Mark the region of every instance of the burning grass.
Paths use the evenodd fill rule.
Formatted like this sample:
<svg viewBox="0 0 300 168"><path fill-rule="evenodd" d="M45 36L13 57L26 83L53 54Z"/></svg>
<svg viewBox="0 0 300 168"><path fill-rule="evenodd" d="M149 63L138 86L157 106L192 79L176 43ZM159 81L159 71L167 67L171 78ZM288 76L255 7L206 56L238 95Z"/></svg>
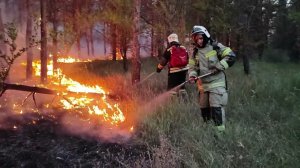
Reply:
<svg viewBox="0 0 300 168"><path fill-rule="evenodd" d="M94 135L94 134L105 135L105 137L109 137L101 130L110 130L104 132L110 132L111 137L115 135L119 137L120 132L127 140L134 128L133 123L127 122L124 113L130 113L132 109L131 108L132 103L125 103L128 102L134 102L129 99L125 100L125 99L120 100L120 96L113 96L102 87L103 85L109 87L108 83L102 83L98 81L93 84L92 80L88 80L93 76L91 79L100 79L98 77L91 75L87 72L81 71L80 76L84 75L84 80L78 81L73 80L71 77L67 76L59 69L54 73L50 61L48 75L48 84L41 86L43 87L52 89L55 95L52 97L57 98L57 101L44 101L42 96L37 98L44 103L43 108L51 106L59 108L60 107L75 113L67 116L61 121L67 128L71 126L68 130L77 134L88 132ZM33 63L36 76L39 76L40 68L38 61ZM21 102L15 102L13 106L19 106ZM121 107L126 109L123 112L119 103L125 104ZM85 82L90 82L89 84L81 84ZM80 114L79 118L76 113ZM102 136L98 136L99 138L103 138ZM36 100L35 94L33 95ZM18 114L24 113L22 112Z"/></svg>
<svg viewBox="0 0 300 168"><path fill-rule="evenodd" d="M131 144L132 136L134 132L134 120L130 116L136 103L123 91L116 99L109 99L105 90L99 87L89 87L94 82L99 86L107 86L109 89L109 83L99 82L99 77L91 75L87 71L80 74L85 76L82 81L78 78L80 83L88 83L90 79L89 85L83 85L65 78L55 79L51 77L51 82L47 85L41 86L59 90L72 90L76 85L75 92L82 88L86 91L101 94L90 97L83 96L84 100L77 97L71 98L66 94L64 99L60 96L52 95L54 96L36 94L35 97L37 105L35 106L33 100L29 98L24 104L23 101L28 93L16 91L8 91L1 97L0 114L0 138L1 142L0 157L0 167L71 167L76 166L99 167L118 167L124 165L134 165L137 158L143 157L147 148L141 144ZM62 84L62 82L72 83L71 87ZM55 85L58 80L61 85ZM74 102L78 100L83 102Z"/></svg>

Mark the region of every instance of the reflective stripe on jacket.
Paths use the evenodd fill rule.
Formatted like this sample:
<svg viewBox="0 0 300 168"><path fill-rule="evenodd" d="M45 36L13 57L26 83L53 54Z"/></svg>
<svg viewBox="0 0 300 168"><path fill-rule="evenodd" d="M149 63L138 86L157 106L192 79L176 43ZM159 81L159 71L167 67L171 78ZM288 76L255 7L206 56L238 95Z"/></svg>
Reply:
<svg viewBox="0 0 300 168"><path fill-rule="evenodd" d="M159 70L160 69L163 69L165 65L166 66L169 62L171 57L171 47L173 46L170 46L170 47L166 49L158 65ZM167 67L169 68L168 73L174 73L182 71L184 71L188 70L188 65L184 67ZM181 45L177 44L179 45L174 45L177 47L181 47L185 49L185 47Z"/></svg>
<svg viewBox="0 0 300 168"><path fill-rule="evenodd" d="M235 56L231 49L228 47L223 46L221 43L218 43L217 46L218 49L216 51L212 45L208 44L203 48L197 48L193 49L195 50L193 55L189 60L189 77L203 75L211 72L212 70L217 69L221 71L213 75L211 75L202 79L202 82L204 91L208 91L217 87L226 87L226 82L225 75L222 71L226 69L232 65L229 65L227 60L231 60L231 57L235 57Z"/></svg>

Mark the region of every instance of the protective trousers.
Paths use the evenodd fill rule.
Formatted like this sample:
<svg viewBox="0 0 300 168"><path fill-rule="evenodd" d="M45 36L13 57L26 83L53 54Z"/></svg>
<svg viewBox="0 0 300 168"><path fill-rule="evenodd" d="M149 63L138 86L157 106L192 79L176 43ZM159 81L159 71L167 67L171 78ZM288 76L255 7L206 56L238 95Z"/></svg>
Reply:
<svg viewBox="0 0 300 168"><path fill-rule="evenodd" d="M169 90L177 86L186 81L186 78L187 70L183 70L185 71L181 71L173 73L169 73L168 76L168 84L167 89ZM179 89L185 89L185 86L183 86Z"/></svg>
<svg viewBox="0 0 300 168"><path fill-rule="evenodd" d="M207 122L211 120L212 119L217 127L218 126L219 126L224 124L225 116L224 112L224 108L222 107L212 107L208 108L201 108L201 114L204 121L205 122Z"/></svg>
<svg viewBox="0 0 300 168"><path fill-rule="evenodd" d="M227 103L228 95L226 89L222 87L220 87L210 90L211 91L200 92L199 96L200 100L200 104L202 119L203 117L204 122L207 122L212 119L214 122L216 126L221 126L225 124L225 111L224 109Z"/></svg>

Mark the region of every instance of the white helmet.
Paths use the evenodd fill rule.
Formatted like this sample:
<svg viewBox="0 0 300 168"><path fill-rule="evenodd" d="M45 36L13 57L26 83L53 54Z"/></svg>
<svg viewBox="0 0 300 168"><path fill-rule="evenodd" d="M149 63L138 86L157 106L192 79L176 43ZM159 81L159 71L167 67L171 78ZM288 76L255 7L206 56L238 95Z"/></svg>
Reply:
<svg viewBox="0 0 300 168"><path fill-rule="evenodd" d="M177 34L173 33L169 35L168 38L168 43L175 42L179 43L178 36Z"/></svg>
<svg viewBox="0 0 300 168"><path fill-rule="evenodd" d="M192 35L200 33L198 34L205 34L207 38L210 38L210 35L206 28L203 26L195 25L192 30Z"/></svg>

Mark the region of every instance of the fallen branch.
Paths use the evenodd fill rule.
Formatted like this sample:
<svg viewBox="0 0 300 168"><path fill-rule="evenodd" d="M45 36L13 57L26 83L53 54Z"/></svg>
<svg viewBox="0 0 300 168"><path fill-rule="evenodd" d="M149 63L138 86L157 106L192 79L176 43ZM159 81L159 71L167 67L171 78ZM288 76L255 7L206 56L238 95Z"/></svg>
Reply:
<svg viewBox="0 0 300 168"><path fill-rule="evenodd" d="M120 98L119 97L115 95L107 94L96 93L90 92L77 92L65 91L63 92L55 90L39 87L16 84L12 84L4 83L2 85L2 90L0 94L0 98L3 95L6 90L15 90L31 92L31 93L29 96L32 94L34 95L36 93L46 94L62 96L65 98L64 96L69 95L67 96L78 95L98 96L103 97L103 96L107 96L108 98L116 100Z"/></svg>

